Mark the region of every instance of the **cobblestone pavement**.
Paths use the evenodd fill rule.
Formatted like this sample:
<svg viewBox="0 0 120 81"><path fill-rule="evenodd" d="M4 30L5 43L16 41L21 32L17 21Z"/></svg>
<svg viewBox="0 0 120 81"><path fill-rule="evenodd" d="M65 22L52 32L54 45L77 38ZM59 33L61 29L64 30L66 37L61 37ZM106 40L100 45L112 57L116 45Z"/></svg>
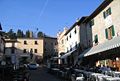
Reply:
<svg viewBox="0 0 120 81"><path fill-rule="evenodd" d="M61 80L55 76L52 75L48 73L47 72L45 68L41 66L41 67L37 69L39 70L30 70L30 81L63 81Z"/></svg>

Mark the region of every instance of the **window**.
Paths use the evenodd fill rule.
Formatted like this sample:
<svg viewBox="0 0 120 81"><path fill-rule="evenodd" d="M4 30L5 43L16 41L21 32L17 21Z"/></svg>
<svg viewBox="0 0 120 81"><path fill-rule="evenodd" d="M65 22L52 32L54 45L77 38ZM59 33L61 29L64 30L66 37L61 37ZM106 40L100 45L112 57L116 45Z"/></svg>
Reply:
<svg viewBox="0 0 120 81"><path fill-rule="evenodd" d="M53 43L50 44L53 46Z"/></svg>
<svg viewBox="0 0 120 81"><path fill-rule="evenodd" d="M67 53L69 51L67 46Z"/></svg>
<svg viewBox="0 0 120 81"><path fill-rule="evenodd" d="M57 42L55 42L55 45L57 45Z"/></svg>
<svg viewBox="0 0 120 81"><path fill-rule="evenodd" d="M46 42L43 43L46 45Z"/></svg>
<svg viewBox="0 0 120 81"><path fill-rule="evenodd" d="M77 33L76 28L75 29L74 33L76 34Z"/></svg>
<svg viewBox="0 0 120 81"><path fill-rule="evenodd" d="M108 8L107 10L103 12L103 17L105 18L110 15L111 15L111 8Z"/></svg>
<svg viewBox="0 0 120 81"><path fill-rule="evenodd" d="M71 32L69 36L71 39Z"/></svg>
<svg viewBox="0 0 120 81"><path fill-rule="evenodd" d="M112 25L112 26L106 29L105 30L106 39L110 39L109 40L113 38L114 35L115 37L114 25Z"/></svg>
<svg viewBox="0 0 120 81"><path fill-rule="evenodd" d="M35 41L35 45L39 44L37 43L39 42Z"/></svg>
<svg viewBox="0 0 120 81"><path fill-rule="evenodd" d="M70 51L72 51L72 45L70 45Z"/></svg>
<svg viewBox="0 0 120 81"><path fill-rule="evenodd" d="M27 50L25 49L24 48L23 53L27 53Z"/></svg>
<svg viewBox="0 0 120 81"><path fill-rule="evenodd" d="M64 40L62 40L62 45L64 42Z"/></svg>
<svg viewBox="0 0 120 81"><path fill-rule="evenodd" d="M93 18L90 22L90 27L94 25L94 20Z"/></svg>
<svg viewBox="0 0 120 81"><path fill-rule="evenodd" d="M77 48L77 42L75 42L75 48Z"/></svg>
<svg viewBox="0 0 120 81"><path fill-rule="evenodd" d="M96 44L98 43L98 35L95 35L94 38L95 45Z"/></svg>
<svg viewBox="0 0 120 81"><path fill-rule="evenodd" d="M68 41L68 36L66 40Z"/></svg>
<svg viewBox="0 0 120 81"><path fill-rule="evenodd" d="M45 47L44 49L45 53L47 50Z"/></svg>
<svg viewBox="0 0 120 81"><path fill-rule="evenodd" d="M34 52L37 53L37 49L34 49Z"/></svg>
<svg viewBox="0 0 120 81"><path fill-rule="evenodd" d="M25 46L27 43L27 41L24 41Z"/></svg>

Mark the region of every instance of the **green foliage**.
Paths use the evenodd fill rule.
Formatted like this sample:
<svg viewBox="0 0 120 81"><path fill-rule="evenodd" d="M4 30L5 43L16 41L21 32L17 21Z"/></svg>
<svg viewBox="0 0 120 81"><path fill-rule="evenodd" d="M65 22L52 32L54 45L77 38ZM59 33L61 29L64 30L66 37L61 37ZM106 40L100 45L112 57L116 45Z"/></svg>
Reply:
<svg viewBox="0 0 120 81"><path fill-rule="evenodd" d="M27 29L25 37L28 38L30 38L30 31L28 30Z"/></svg>
<svg viewBox="0 0 120 81"><path fill-rule="evenodd" d="M16 33L14 33L13 29L10 29L7 33L10 39L16 39L17 37L16 38Z"/></svg>
<svg viewBox="0 0 120 81"><path fill-rule="evenodd" d="M24 36L23 30L22 32L19 28L17 32L17 37L19 38L23 38Z"/></svg>
<svg viewBox="0 0 120 81"><path fill-rule="evenodd" d="M44 36L43 32L39 31L37 34L37 37L40 38Z"/></svg>

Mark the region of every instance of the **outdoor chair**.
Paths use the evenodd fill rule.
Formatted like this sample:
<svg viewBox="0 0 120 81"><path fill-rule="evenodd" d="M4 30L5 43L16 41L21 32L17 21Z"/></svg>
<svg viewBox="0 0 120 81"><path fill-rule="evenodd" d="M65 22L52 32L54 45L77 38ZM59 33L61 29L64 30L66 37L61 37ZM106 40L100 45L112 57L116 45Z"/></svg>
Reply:
<svg viewBox="0 0 120 81"><path fill-rule="evenodd" d="M71 77L71 81L76 81L76 77L75 74L72 74Z"/></svg>
<svg viewBox="0 0 120 81"><path fill-rule="evenodd" d="M83 81L84 79L84 78L83 74L79 73L78 73L76 77L76 81Z"/></svg>

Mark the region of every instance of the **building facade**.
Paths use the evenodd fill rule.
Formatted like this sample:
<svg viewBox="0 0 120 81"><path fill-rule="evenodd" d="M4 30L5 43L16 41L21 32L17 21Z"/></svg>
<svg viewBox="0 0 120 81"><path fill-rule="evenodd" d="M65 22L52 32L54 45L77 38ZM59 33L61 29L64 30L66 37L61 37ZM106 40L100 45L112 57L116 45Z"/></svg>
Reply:
<svg viewBox="0 0 120 81"><path fill-rule="evenodd" d="M44 42L42 38L27 38L29 39L25 38L23 38L19 39L21 38L17 39L18 42L16 46L17 48L17 53L21 55L21 56L24 55L22 56L26 55L30 55L30 58L32 58L34 62L35 60L36 62L40 60L41 62L43 58L44 49L43 46L44 45L43 42Z"/></svg>
<svg viewBox="0 0 120 81"><path fill-rule="evenodd" d="M38 63L42 62L43 58L43 53L44 51L43 46L44 42L43 44L43 38L41 39L40 37L39 39L35 38L19 38L15 40L9 39L11 40L6 40L6 47L5 45L6 49L5 52L6 56L10 56L10 57L14 54L16 57L24 59L25 58L26 58L31 62L38 62Z"/></svg>
<svg viewBox="0 0 120 81"><path fill-rule="evenodd" d="M62 62L63 64L67 64L69 66L77 65L76 64L78 61L78 55L84 50L89 47L88 42L89 42L87 38L88 36L90 39L90 35L87 36L88 28L86 28L86 27L82 22L88 17L82 17L82 18L76 21L70 28L71 29L68 29L64 35L64 43L60 45L63 45L64 47L63 46L64 50L64 53L66 53L61 56Z"/></svg>
<svg viewBox="0 0 120 81"><path fill-rule="evenodd" d="M3 38L2 32L0 32L0 61L5 58L3 57L4 55L5 46L5 42Z"/></svg>
<svg viewBox="0 0 120 81"><path fill-rule="evenodd" d="M76 63L78 54L77 48L79 47L80 39L80 27L76 24L79 22L75 22L71 28L65 33L65 41L64 46L65 44L64 50L65 48L65 53L62 57L61 56L62 60L63 63L68 65L69 66L74 65Z"/></svg>
<svg viewBox="0 0 120 81"><path fill-rule="evenodd" d="M66 38L65 34L68 30L68 28L64 28L63 32L58 32L57 36L58 46L58 53L60 58L60 54L67 52L65 50L65 43L66 39L64 38Z"/></svg>
<svg viewBox="0 0 120 81"><path fill-rule="evenodd" d="M44 39L44 60L45 62L51 58L54 57L58 57L58 47L57 38L45 36Z"/></svg>
<svg viewBox="0 0 120 81"><path fill-rule="evenodd" d="M91 64L95 64L92 62L96 62L96 65L102 65L100 64L104 65L109 66L113 68L118 68L116 69L120 70L119 51L119 47L120 41L119 43L120 39L119 40L120 32L120 22L119 18L120 14L119 10L120 6L120 1L118 0L104 0L102 4L83 22L87 24L86 25L87 28L91 28L92 41L89 43L94 47L92 47L87 50L86 51L88 52L84 52L83 55L83 56L89 60L85 61L88 63L91 62Z"/></svg>

